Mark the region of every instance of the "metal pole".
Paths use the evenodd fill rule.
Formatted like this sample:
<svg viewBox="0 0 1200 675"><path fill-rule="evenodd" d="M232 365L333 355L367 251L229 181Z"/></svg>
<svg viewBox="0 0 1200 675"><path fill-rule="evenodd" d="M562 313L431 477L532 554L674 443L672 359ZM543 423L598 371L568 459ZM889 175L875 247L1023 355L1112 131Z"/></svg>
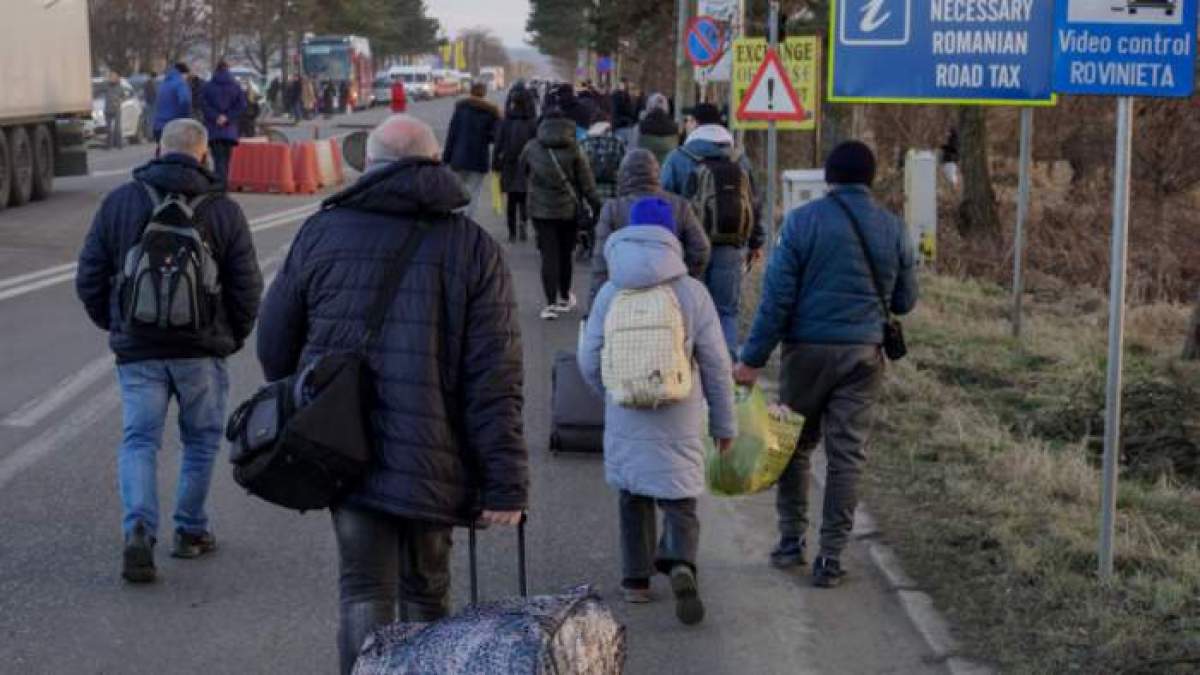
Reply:
<svg viewBox="0 0 1200 675"><path fill-rule="evenodd" d="M775 189L778 159L777 154L777 123L773 119L768 121L767 138L767 162L765 220L765 226L767 238L766 244L768 253L772 250L775 239ZM778 0L771 0L769 7L768 27L769 35L769 46L772 51L778 50L778 30L779 4Z"/></svg>
<svg viewBox="0 0 1200 675"><path fill-rule="evenodd" d="M685 72L687 65L685 46L690 0L677 0L676 12L677 16L676 67L674 116L677 126L682 129L684 100L686 91Z"/></svg>
<svg viewBox="0 0 1200 675"><path fill-rule="evenodd" d="M1114 172L1113 217L1110 288L1109 343L1107 374L1101 522L1099 549L1099 574L1102 579L1110 578L1113 573L1115 524L1121 421L1121 394L1122 380L1128 223L1129 219L1130 165L1132 137L1132 115L1133 99L1127 96L1118 98L1116 148Z"/></svg>
<svg viewBox="0 0 1200 675"><path fill-rule="evenodd" d="M746 0L739 0L733 27L733 37L730 49L732 50L737 39L745 37L746 13ZM732 66L733 58L731 55L731 73L729 87L730 125L735 126L736 107L734 96L736 92L733 81ZM745 149L745 130L738 127L735 131L735 143L738 148Z"/></svg>
<svg viewBox="0 0 1200 675"><path fill-rule="evenodd" d="M1013 308L1012 331L1015 338L1021 338L1023 311L1023 263L1025 247L1025 229L1030 199L1031 150L1033 127L1033 109L1026 107L1020 111L1020 150L1018 195L1014 243L1013 282Z"/></svg>

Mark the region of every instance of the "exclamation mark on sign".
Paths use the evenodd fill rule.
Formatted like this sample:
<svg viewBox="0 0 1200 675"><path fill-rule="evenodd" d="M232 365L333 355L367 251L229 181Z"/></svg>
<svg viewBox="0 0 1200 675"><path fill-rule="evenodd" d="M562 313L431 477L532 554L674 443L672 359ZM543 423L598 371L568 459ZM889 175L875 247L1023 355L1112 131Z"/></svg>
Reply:
<svg viewBox="0 0 1200 675"><path fill-rule="evenodd" d="M767 106L769 111L774 109L773 97L774 99L774 90L775 80L772 78L768 78L766 84L767 84L768 100Z"/></svg>

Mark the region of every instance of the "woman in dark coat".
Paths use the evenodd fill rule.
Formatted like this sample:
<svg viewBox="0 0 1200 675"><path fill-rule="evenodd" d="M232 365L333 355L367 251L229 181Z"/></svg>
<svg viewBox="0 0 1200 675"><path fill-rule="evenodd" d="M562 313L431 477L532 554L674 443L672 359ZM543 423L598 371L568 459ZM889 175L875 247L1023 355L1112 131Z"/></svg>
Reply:
<svg viewBox="0 0 1200 675"><path fill-rule="evenodd" d="M504 119L501 121L493 148L492 170L500 173L500 188L506 194L507 212L507 222L510 242L527 240L528 216L526 201L527 182L526 177L520 170L520 157L525 145L537 135L537 126L535 104L532 93L523 86L514 86L507 99Z"/></svg>
<svg viewBox="0 0 1200 675"><path fill-rule="evenodd" d="M648 150L653 154L660 165L664 162L666 157L679 145L679 132L676 124L669 113L669 102L663 94L655 93L648 98L647 105L647 111L639 126L638 147Z"/></svg>

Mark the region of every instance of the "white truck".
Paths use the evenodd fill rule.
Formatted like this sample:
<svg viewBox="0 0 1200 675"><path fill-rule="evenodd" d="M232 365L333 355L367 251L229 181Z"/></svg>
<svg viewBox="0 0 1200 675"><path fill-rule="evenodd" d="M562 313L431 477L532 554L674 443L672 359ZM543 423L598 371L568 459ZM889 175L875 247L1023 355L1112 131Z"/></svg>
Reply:
<svg viewBox="0 0 1200 675"><path fill-rule="evenodd" d="M91 68L87 0L3 0L4 7L0 14L0 208L23 205L32 199L43 199L51 193L54 176L86 175L87 167L84 121L92 115Z"/></svg>

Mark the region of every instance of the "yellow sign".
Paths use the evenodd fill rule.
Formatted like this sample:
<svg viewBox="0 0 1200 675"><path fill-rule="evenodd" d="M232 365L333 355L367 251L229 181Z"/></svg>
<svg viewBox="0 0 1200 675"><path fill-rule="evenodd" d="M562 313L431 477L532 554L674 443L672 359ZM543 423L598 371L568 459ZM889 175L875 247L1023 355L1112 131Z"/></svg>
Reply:
<svg viewBox="0 0 1200 675"><path fill-rule="evenodd" d="M452 64L452 59L453 43L447 42L441 46L440 53L443 68L450 68Z"/></svg>
<svg viewBox="0 0 1200 675"><path fill-rule="evenodd" d="M455 42L456 60L455 69L462 71L467 70L466 44L466 40L460 39Z"/></svg>
<svg viewBox="0 0 1200 675"><path fill-rule="evenodd" d="M815 130L818 113L818 98L819 84L818 80L819 42L818 37L789 37L780 45L778 52L802 106L811 116L802 122L777 122L777 130ZM742 100L750 86L754 76L765 58L768 44L765 38L743 38L733 41L732 94L731 111L740 110ZM740 120L735 117L734 128L742 130L767 130L767 122Z"/></svg>

